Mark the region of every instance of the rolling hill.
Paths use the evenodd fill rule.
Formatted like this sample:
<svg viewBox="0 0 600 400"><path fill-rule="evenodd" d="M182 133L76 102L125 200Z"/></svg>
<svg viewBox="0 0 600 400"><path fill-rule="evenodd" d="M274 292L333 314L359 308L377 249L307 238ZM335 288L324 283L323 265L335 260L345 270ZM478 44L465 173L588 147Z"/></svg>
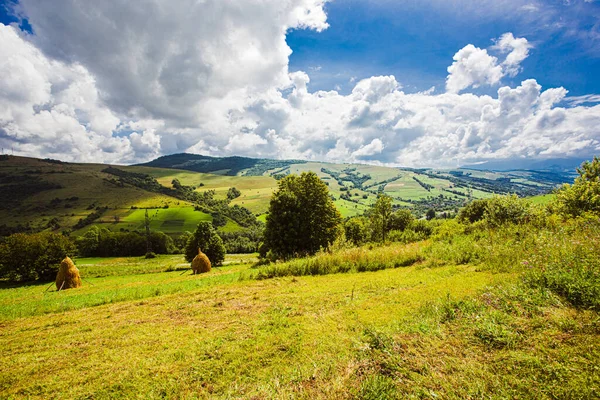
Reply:
<svg viewBox="0 0 600 400"><path fill-rule="evenodd" d="M291 160L273 160L236 157L219 158L188 154L178 154L163 157L148 163L132 166L111 166L100 164L67 163L55 160L7 156L0 157L0 223L2 234L18 231L58 230L80 234L93 224L100 224L112 230L138 230L143 228L145 209L151 209L152 228L174 235L192 229L200 221L210 221L224 213L220 229L225 232L239 230L244 223L243 208L264 221L270 197L277 186L277 180L286 175L310 171L317 173L328 186L336 205L345 217L360 214L374 202L380 191L392 196L397 206L409 208L421 215L429 208L452 213L470 199L490 197L494 194L516 193L522 196L531 196L549 193L556 185L572 181L573 175L549 171L528 171L522 170L498 172L466 169L447 170L395 168L357 164L337 164ZM227 193L233 186L242 194L228 203ZM181 189L173 187L176 180Z"/></svg>

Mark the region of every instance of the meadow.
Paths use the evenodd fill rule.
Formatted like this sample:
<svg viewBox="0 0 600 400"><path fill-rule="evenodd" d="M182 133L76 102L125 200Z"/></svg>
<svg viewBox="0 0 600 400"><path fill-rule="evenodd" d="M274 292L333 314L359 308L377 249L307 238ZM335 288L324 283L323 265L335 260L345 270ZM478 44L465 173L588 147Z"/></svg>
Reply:
<svg viewBox="0 0 600 400"><path fill-rule="evenodd" d="M343 247L307 258L258 266L254 255L228 255L225 265L203 275L191 276L181 256L161 256L150 261L139 258L107 259L76 259L85 282L83 288L59 292L46 284L3 287L0 291L0 397L9 398L271 398L344 399L463 398L597 398L600 394L600 303L600 279L594 266L599 263L600 227L594 220L582 219L573 222L536 225L508 225L492 231L476 224L470 226L451 221L439 223L429 240L406 244L368 245L358 248Z"/></svg>

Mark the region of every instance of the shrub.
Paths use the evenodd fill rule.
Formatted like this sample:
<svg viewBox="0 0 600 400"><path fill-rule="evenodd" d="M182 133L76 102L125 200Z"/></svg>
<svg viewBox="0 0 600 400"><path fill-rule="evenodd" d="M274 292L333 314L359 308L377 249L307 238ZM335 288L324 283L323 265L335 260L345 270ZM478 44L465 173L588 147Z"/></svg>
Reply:
<svg viewBox="0 0 600 400"><path fill-rule="evenodd" d="M461 209L458 215L458 220L462 222L466 222L473 223L481 220L484 218L488 200L484 199L476 199L471 202Z"/></svg>
<svg viewBox="0 0 600 400"><path fill-rule="evenodd" d="M403 231L408 228L415 219L410 210L404 209L400 209L391 215L388 225L390 230L396 230Z"/></svg>
<svg viewBox="0 0 600 400"><path fill-rule="evenodd" d="M59 234L47 232L27 235L20 233L11 235L5 239L4 243L0 244L0 276L13 281L44 280L53 280L56 276L60 262L67 256L72 256L75 252L75 246L69 238Z"/></svg>
<svg viewBox="0 0 600 400"><path fill-rule="evenodd" d="M355 217L347 220L344 225L345 238L356 246L361 245L365 243L369 240L370 233L369 222L366 218L362 217Z"/></svg>
<svg viewBox="0 0 600 400"><path fill-rule="evenodd" d="M600 159L595 156L591 162L585 161L577 171L579 175L575 180L573 185L566 184L556 192L556 201L555 205L561 213L572 216L578 216L586 212L600 212Z"/></svg>
<svg viewBox="0 0 600 400"><path fill-rule="evenodd" d="M524 262L526 267L525 282L532 287L548 289L567 300L575 307L600 311L600 271L598 267L600 263L600 223L597 217L591 218L584 216L572 221L566 227L556 232L548 232L528 259Z"/></svg>
<svg viewBox="0 0 600 400"><path fill-rule="evenodd" d="M100 228L96 226L92 226L84 235L78 237L76 241L79 251L79 255L86 257L114 257L143 256L147 251L146 237L138 232L112 232L105 228ZM150 239L153 252L160 254L172 254L177 250L172 239L167 235L161 232L151 232Z"/></svg>
<svg viewBox="0 0 600 400"><path fill-rule="evenodd" d="M515 194L508 196L495 196L487 201L485 212L485 219L490 226L495 227L508 223L521 224L530 221L532 218L531 210L532 206L528 201L521 199Z"/></svg>

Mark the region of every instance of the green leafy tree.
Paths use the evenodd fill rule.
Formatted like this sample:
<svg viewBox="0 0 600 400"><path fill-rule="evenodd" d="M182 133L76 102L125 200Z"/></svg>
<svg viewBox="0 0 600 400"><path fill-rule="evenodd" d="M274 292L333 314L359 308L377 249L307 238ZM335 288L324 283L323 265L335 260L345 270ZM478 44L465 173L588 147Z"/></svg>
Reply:
<svg viewBox="0 0 600 400"><path fill-rule="evenodd" d="M392 214L392 198L385 194L379 193L376 201L373 205L369 213L374 240L386 241L386 236L390 229L390 221Z"/></svg>
<svg viewBox="0 0 600 400"><path fill-rule="evenodd" d="M185 257L186 261L191 262L198 253L198 248L207 255L213 265L221 265L225 258L226 250L222 240L210 222L202 221L198 225L195 231L189 239L186 245L185 252Z"/></svg>
<svg viewBox="0 0 600 400"><path fill-rule="evenodd" d="M600 212L600 159L595 156L591 162L585 161L577 171L579 175L572 185L566 184L557 191L556 196L556 203L560 212L567 215L576 216L580 215L585 212Z"/></svg>
<svg viewBox="0 0 600 400"><path fill-rule="evenodd" d="M241 196L241 191L234 187L231 187L228 191L227 195L227 199L232 200Z"/></svg>
<svg viewBox="0 0 600 400"><path fill-rule="evenodd" d="M436 213L434 209L428 209L428 211L426 213L426 219L429 221L436 218Z"/></svg>
<svg viewBox="0 0 600 400"><path fill-rule="evenodd" d="M365 243L369 240L370 233L369 226L369 221L364 217L355 217L351 218L345 222L344 227L346 239L353 243L354 245L358 246Z"/></svg>
<svg viewBox="0 0 600 400"><path fill-rule="evenodd" d="M278 189L271 198L264 236L264 244L277 258L286 258L314 254L322 248L328 248L340 233L342 217L329 196L328 188L314 172L306 172L299 175L289 175L278 181Z"/></svg>
<svg viewBox="0 0 600 400"><path fill-rule="evenodd" d="M78 250L78 254L84 257L88 257L96 255L97 250L99 246L100 230L98 226L94 225L81 236L77 238L76 242Z"/></svg>
<svg viewBox="0 0 600 400"><path fill-rule="evenodd" d="M76 248L72 241L67 237L60 234L48 232L33 234L24 234L20 233L14 234L6 238L0 246L0 277L15 281L44 280L51 280L55 279L59 264L67 256L74 256Z"/></svg>
<svg viewBox="0 0 600 400"><path fill-rule="evenodd" d="M414 219L414 217L410 211L406 209L400 209L392 214L389 221L388 228L391 230L396 230L403 231L407 229L410 225Z"/></svg>

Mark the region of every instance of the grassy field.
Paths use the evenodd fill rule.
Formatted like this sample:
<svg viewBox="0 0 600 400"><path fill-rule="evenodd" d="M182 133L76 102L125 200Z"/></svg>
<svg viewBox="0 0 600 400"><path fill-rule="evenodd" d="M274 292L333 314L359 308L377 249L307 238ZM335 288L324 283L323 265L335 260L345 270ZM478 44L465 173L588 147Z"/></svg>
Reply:
<svg viewBox="0 0 600 400"><path fill-rule="evenodd" d="M553 260L563 261L565 248L587 260L596 260L597 239L586 247L566 234L543 232L523 236L517 227L501 230L492 237L462 233L458 225L450 223L436 234L435 241L348 249L264 267L255 267L256 255L228 255L225 265L199 277L190 275L181 255L163 256L149 261L142 258L75 259L85 280L83 288L59 292L47 285L3 286L0 291L0 398L237 398L260 399L303 398L309 399L500 398L597 398L600 393L600 320L596 311L572 308L567 301L547 290L539 290L524 284L525 260L551 268ZM551 234L560 245L547 241Z"/></svg>
<svg viewBox="0 0 600 400"><path fill-rule="evenodd" d="M174 233L186 231L193 232L200 221L212 221L212 216L199 211L195 211L193 207L180 208L158 209L147 211L151 220L150 226L152 230L159 231L166 233ZM124 227L131 230L143 230L145 225L145 210L141 209L131 210L122 217L116 227Z"/></svg>

